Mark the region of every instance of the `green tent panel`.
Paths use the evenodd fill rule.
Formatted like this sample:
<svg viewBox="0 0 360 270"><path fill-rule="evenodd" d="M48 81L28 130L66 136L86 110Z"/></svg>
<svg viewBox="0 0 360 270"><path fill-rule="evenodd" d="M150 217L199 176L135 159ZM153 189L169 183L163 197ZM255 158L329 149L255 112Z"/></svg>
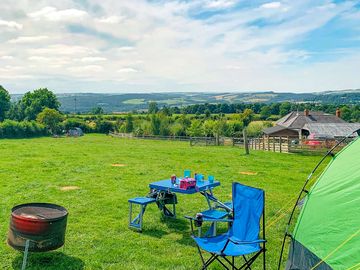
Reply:
<svg viewBox="0 0 360 270"><path fill-rule="evenodd" d="M310 269L325 270L332 269L355 270L360 269L360 139L358 138L346 147L335 156L329 164L306 196L304 204L297 221L292 237L288 259L286 267L287 270Z"/></svg>

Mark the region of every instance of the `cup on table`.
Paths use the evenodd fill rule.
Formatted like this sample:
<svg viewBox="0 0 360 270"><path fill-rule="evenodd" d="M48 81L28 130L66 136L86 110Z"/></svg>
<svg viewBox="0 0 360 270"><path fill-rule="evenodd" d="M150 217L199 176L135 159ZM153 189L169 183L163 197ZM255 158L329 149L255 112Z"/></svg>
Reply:
<svg viewBox="0 0 360 270"><path fill-rule="evenodd" d="M184 178L190 178L191 176L191 171L189 170L184 170Z"/></svg>
<svg viewBox="0 0 360 270"><path fill-rule="evenodd" d="M214 179L215 181L214 176L210 175L209 175L208 178L209 183L214 183Z"/></svg>

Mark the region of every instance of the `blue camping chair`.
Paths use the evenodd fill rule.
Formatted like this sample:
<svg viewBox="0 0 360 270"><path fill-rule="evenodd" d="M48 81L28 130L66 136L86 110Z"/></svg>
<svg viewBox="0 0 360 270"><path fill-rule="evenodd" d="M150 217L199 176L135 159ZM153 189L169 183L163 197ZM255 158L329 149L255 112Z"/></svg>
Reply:
<svg viewBox="0 0 360 270"><path fill-rule="evenodd" d="M239 183L233 183L232 189L233 207L233 219L224 219L216 221L232 222L232 224L227 232L221 235L213 237L195 237L193 227L193 221L197 222L197 220L189 217L192 231L192 237L195 241L203 264L202 269L207 269L208 266L216 260L227 269L226 261L233 269L249 269L253 262L263 253L263 269L266 270L265 261L265 226L265 216L264 212L265 204L265 195L263 190L243 185ZM244 264L237 268L235 265L235 257L242 256L244 260ZM211 253L210 258L206 262L203 256L201 250ZM262 239L259 238L260 228L262 222ZM205 217L202 221L212 221Z"/></svg>

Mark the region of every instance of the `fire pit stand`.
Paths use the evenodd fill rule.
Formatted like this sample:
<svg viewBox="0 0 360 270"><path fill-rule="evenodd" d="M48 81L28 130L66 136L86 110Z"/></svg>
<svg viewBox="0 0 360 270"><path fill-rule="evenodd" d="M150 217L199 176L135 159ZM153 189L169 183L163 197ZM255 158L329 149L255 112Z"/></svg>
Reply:
<svg viewBox="0 0 360 270"><path fill-rule="evenodd" d="M65 234L67 222L68 211L63 207L58 205L46 203L29 203L16 206L12 209L10 221L10 226L8 236L8 244L15 249L24 252L22 267L22 270L26 269L26 264L29 252L44 252L57 249L64 245L65 239Z"/></svg>

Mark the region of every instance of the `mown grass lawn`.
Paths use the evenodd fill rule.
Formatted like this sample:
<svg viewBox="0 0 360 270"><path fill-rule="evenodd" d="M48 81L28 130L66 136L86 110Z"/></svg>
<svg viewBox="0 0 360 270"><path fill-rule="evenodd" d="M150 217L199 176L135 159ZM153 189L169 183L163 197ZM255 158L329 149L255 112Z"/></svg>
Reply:
<svg viewBox="0 0 360 270"><path fill-rule="evenodd" d="M200 261L194 244L189 235L190 227L183 215L191 215L206 208L205 199L200 195L178 195L177 220L163 218L155 205L150 205L145 214L144 233L138 233L128 229L128 198L147 194L149 182L166 178L175 172L178 176L187 168L206 175L211 174L221 181L221 186L215 189L215 194L222 200L227 201L231 199L231 182L235 181L265 189L266 193L266 209L268 248L267 264L269 269L275 269L287 215L276 222L279 209L290 207L307 176L319 159L319 156L306 156L252 151L250 156L245 156L242 149L234 147L191 147L185 142L151 141L118 139L102 135L87 135L81 138L45 138L13 140L0 140L0 238L0 269L20 269L22 254L9 247L6 243L7 233L11 208L17 204L32 202L50 202L59 204L67 208L69 213L65 247L53 252L30 255L28 269L196 269L200 267ZM76 186L80 189L63 191L60 188L66 186ZM122 167L113 167L113 163L126 165ZM254 171L255 175L241 174ZM218 265L211 269L221 269Z"/></svg>

